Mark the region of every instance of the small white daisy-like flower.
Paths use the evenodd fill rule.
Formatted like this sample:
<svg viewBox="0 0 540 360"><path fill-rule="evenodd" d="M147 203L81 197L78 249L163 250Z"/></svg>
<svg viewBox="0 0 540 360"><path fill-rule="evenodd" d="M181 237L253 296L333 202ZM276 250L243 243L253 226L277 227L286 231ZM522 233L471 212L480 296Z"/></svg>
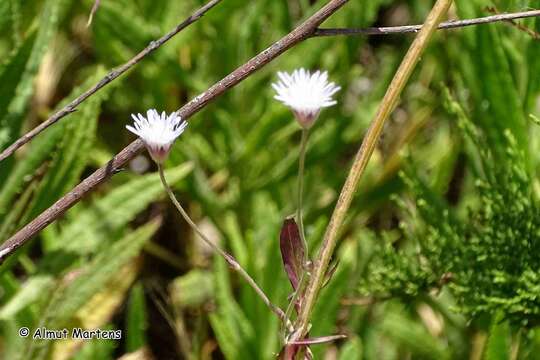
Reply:
<svg viewBox="0 0 540 360"><path fill-rule="evenodd" d="M172 145L178 136L183 132L187 125L187 121L183 121L176 111L168 115L164 111L160 115L154 108L147 111L146 119L142 114L131 114L134 121L134 126L126 125L127 129L141 138L154 161L161 164L167 157Z"/></svg>
<svg viewBox="0 0 540 360"><path fill-rule="evenodd" d="M341 88L334 83L328 81L328 76L327 72L316 71L313 74L303 68L295 70L290 74L283 72L277 72L280 81L271 85L277 93L274 98L291 108L301 126L306 129L311 127L318 116L322 108L331 106L337 103L332 97Z"/></svg>

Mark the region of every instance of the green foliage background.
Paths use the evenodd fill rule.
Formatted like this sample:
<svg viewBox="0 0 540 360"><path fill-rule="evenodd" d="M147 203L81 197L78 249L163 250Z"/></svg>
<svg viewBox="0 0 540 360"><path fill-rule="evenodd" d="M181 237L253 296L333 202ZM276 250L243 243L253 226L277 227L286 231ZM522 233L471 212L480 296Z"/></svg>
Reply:
<svg viewBox="0 0 540 360"><path fill-rule="evenodd" d="M540 127L531 119L539 115L540 67L540 20L528 19L515 24L502 23L438 32L413 75L368 167L344 227L336 255L338 270L317 301L311 336L345 333L349 338L336 343L312 346L316 359L525 359L538 357L540 334L537 327L540 313L540 234L539 205ZM0 267L0 357L7 359L114 359L126 354L159 359L273 359L280 348L278 322L249 288L196 238L167 201L153 165L145 153L60 218ZM195 115L166 162L167 176L181 202L209 236L228 248L277 305L285 307L291 290L281 265L278 236L282 220L295 212L297 162L300 131L288 110L274 100L270 85L277 71L300 67L328 70L331 80L341 85L337 106L324 110L309 138L305 184L305 229L314 256L354 154L413 35L396 35L380 37L339 37L310 39L290 50ZM134 139L124 127L132 114L151 108L169 111L177 109L283 35L323 5L325 1L223 0L214 10L81 105L78 110L44 132L0 165L0 241L4 241ZM0 12L0 149L5 147L97 81L189 15L203 1L103 0L90 27L85 26L93 1L49 0L2 0ZM422 23L433 1L350 0L324 24L329 27L355 27ZM41 341L17 336L20 327L57 329L79 327L122 330L122 341ZM470 18L500 12L539 8L538 0L456 0L450 17Z"/></svg>

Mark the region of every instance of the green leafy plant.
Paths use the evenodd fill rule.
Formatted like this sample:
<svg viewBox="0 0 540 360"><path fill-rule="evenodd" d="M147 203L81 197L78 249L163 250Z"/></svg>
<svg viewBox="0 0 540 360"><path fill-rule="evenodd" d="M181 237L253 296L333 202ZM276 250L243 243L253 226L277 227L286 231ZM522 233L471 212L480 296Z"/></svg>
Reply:
<svg viewBox="0 0 540 360"><path fill-rule="evenodd" d="M538 117L537 99L540 89L538 19L528 18L436 32L386 124L336 238L333 274L315 300L307 341L342 333L348 338L308 346L316 359L534 359L540 348L538 325L538 173L540 161L540 128L528 119ZM275 359L283 346L282 325L244 280L201 242L196 233L181 220L166 197L156 168L145 153L133 154L132 160L107 174L107 178L0 265L0 357L8 359L110 359L135 357L165 359ZM305 154L301 214L309 258L314 259L356 150L415 34L315 37L297 44L193 115L184 137L174 145L163 167L175 196L205 236L231 254L276 305L286 310L294 291L280 255L280 228L297 210L299 152ZM105 165L134 138L125 129L130 114L153 108L173 112L286 34L328 2L324 1L254 1L226 0L79 105L75 110L0 162L0 242L5 241L97 169ZM95 1L44 0L40 1L0 0L0 150L46 119L190 15L204 1L101 0L90 26L85 25ZM302 135L289 110L276 102L270 85L278 72L299 68L327 70L332 81L341 86L336 106L329 108L311 130L305 151L301 151ZM434 1L350 1L321 25L326 28L388 26L424 23ZM448 17L466 19L539 8L539 1L455 0ZM19 330L23 328L96 328L122 332L122 340L50 341L20 337Z"/></svg>

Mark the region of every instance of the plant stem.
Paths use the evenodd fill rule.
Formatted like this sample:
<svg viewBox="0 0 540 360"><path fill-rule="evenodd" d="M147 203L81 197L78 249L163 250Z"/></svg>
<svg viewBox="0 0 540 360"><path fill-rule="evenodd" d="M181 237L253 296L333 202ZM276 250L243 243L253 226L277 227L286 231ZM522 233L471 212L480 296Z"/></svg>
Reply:
<svg viewBox="0 0 540 360"><path fill-rule="evenodd" d="M270 309L273 312L277 315L279 319L285 323L288 328L292 329L292 324L285 314L282 309L273 304L261 288L257 284L254 280L241 266L234 257L223 250L216 244L209 239L192 220L176 198L172 190L167 182L164 174L162 165L158 164L159 175L162 183L170 199L184 219L189 225L201 238L208 245L216 252L223 257L230 267L238 273L253 289L257 294Z"/></svg>
<svg viewBox="0 0 540 360"><path fill-rule="evenodd" d="M308 331L310 317L318 295L323 284L325 275L338 239L338 233L349 208L360 178L364 171L378 140L384 124L396 105L400 94L432 35L441 21L451 4L453 0L438 0L429 14L422 28L413 42L390 84L378 110L366 134L348 175L325 233L322 246L314 263L314 270L306 289L300 312L295 324L297 331L297 340L302 339Z"/></svg>
<svg viewBox="0 0 540 360"><path fill-rule="evenodd" d="M286 317L289 318L300 294L304 289L308 271L306 267L308 262L309 256L308 246L304 232L302 208L303 210L303 194L304 174L306 150L309 131L310 129L302 128L300 147L299 152L299 167L298 174L297 197L297 209L296 218L298 225L300 237L302 241L304 249L303 263L302 266L303 270L300 279L286 310ZM282 338L286 341L286 336L284 335L284 331L282 331Z"/></svg>
<svg viewBox="0 0 540 360"><path fill-rule="evenodd" d="M303 205L303 196L304 174L305 163L306 149L308 137L309 130L304 128L303 127L302 132L299 154L298 186L297 193L298 198L297 207L297 218L299 229L300 236L302 240L304 247L304 267L309 257L308 247L304 232L303 219L302 211Z"/></svg>
<svg viewBox="0 0 540 360"><path fill-rule="evenodd" d="M304 291L307 280L308 275L308 271L305 269L302 273L296 289L293 293L290 301L286 309L286 318L290 318L292 312L301 293ZM284 345L287 344L287 338L292 333L286 334L285 331L285 327L282 327L281 332L280 330L282 340ZM288 329L292 331L292 328Z"/></svg>

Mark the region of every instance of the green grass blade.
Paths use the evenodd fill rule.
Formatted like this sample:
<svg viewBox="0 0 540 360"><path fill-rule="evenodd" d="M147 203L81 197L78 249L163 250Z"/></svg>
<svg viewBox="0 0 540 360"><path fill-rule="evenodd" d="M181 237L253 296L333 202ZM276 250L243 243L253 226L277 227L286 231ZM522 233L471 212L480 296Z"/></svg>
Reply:
<svg viewBox="0 0 540 360"><path fill-rule="evenodd" d="M7 89L8 95L0 104L0 114L2 114L0 121L0 128L2 128L2 134L0 137L0 148L4 149L6 145L14 141L19 134L26 109L33 92L33 81L37 73L42 59L47 49L56 30L59 18L59 13L63 0L47 0L44 4L42 9L35 41L32 41L32 36L26 40L31 42L31 49L28 53L29 44L23 44L23 49L22 56L16 56L17 64L15 69L19 70L20 76L17 80L2 84L9 88L2 91L2 96ZM6 67L0 77L0 83L3 83L2 78L5 76L13 76L13 74L7 74L8 69L15 70L11 67Z"/></svg>

